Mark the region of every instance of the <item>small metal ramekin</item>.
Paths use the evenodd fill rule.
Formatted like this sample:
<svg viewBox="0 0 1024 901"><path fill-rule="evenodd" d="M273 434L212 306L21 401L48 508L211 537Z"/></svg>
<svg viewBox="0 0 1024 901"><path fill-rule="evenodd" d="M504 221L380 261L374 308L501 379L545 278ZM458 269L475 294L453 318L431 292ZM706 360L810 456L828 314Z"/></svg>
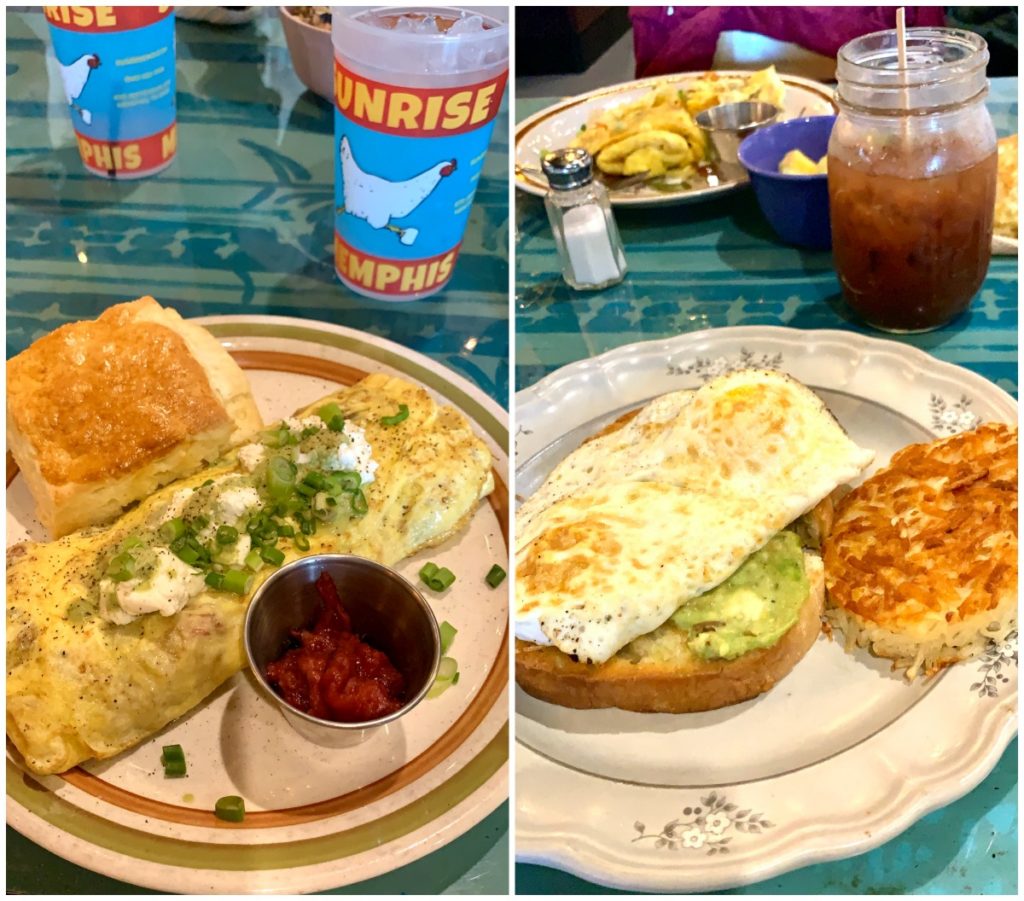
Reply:
<svg viewBox="0 0 1024 901"><path fill-rule="evenodd" d="M279 707L288 723L307 740L328 747L350 747L368 738L373 731L396 721L419 703L433 684L440 658L440 634L434 614L418 590L396 572L376 562L355 555L323 554L301 558L277 570L259 587L250 604L245 621L244 642L249 664L257 681ZM308 627L315 621L322 603L314 583L325 570L333 579L354 631L374 647L386 653L405 680L407 703L398 711L377 719L356 723L336 722L314 717L288 704L269 684L265 675L265 665L281 656L288 648L292 630Z"/></svg>
<svg viewBox="0 0 1024 901"><path fill-rule="evenodd" d="M712 107L699 113L695 118L696 123L708 135L720 162L730 165L738 165L738 148L744 139L762 127L775 121L782 112L778 107L768 103L752 101L745 101Z"/></svg>

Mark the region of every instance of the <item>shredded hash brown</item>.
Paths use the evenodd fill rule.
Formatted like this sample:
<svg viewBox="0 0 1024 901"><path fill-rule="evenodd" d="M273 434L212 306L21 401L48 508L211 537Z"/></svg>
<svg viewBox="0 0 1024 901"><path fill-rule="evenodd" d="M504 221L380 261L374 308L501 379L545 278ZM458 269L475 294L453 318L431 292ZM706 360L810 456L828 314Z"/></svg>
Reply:
<svg viewBox="0 0 1024 901"><path fill-rule="evenodd" d="M1017 588L1017 428L992 422L937 442L907 446L893 457L889 467L873 475L842 501L823 553L831 622L844 631L848 644L862 645L908 669L910 679L921 669L928 674L983 650L989 637L1001 636L1015 628Z"/></svg>

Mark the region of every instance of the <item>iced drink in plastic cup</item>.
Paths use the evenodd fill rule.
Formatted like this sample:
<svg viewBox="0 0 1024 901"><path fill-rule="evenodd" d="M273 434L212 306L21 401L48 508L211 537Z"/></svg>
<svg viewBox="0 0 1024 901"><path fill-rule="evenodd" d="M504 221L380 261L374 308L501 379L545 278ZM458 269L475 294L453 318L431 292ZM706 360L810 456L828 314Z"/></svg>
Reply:
<svg viewBox="0 0 1024 901"><path fill-rule="evenodd" d="M498 9L477 11L457 8L403 7L334 7L332 19L335 77L335 267L340 280L354 291L378 299L396 301L415 300L439 292L451 278L507 78L508 62L508 29Z"/></svg>
<svg viewBox="0 0 1024 901"><path fill-rule="evenodd" d="M176 152L174 13L171 6L127 7L46 6L44 12L49 25L54 50L82 161L88 172L113 179L132 179L154 174L170 165Z"/></svg>

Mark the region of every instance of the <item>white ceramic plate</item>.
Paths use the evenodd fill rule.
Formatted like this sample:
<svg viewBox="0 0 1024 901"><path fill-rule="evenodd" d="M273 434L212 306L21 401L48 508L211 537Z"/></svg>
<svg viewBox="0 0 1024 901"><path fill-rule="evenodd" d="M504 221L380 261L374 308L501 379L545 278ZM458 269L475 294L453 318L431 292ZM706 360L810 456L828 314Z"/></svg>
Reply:
<svg viewBox="0 0 1024 901"><path fill-rule="evenodd" d="M995 234L993 234L992 245L992 253L995 255L1004 255L1017 256L1019 252L1019 243L1017 239Z"/></svg>
<svg viewBox="0 0 1024 901"><path fill-rule="evenodd" d="M702 77L708 73L682 73L674 75L653 77L601 88L554 104L526 119L517 127L515 141L516 187L535 196L544 196L548 186L540 171L540 155L543 151L566 147L580 129L595 113L635 100L654 88L666 84L677 85L684 90L689 81ZM739 172L735 177L726 179L716 186L704 186L668 193L644 186L638 186L621 193L609 192L613 205L628 207L662 206L698 201L734 190L748 182L745 173ZM782 118L787 119L801 116L830 115L836 113L831 89L819 83L795 76L782 75L781 79L787 87ZM750 74L731 70L715 73L722 75Z"/></svg>
<svg viewBox="0 0 1024 901"><path fill-rule="evenodd" d="M925 814L967 793L991 770L1016 731L1017 638L979 659L947 669L936 678L910 685L865 652L849 653L823 637L776 689L753 701L705 714L648 715L615 710L577 711L541 702L516 689L517 855L523 861L557 867L609 886L647 891L707 891L754 882L811 863L851 856L884 843ZM739 327L710 330L618 348L595 358L568 365L517 395L517 495L529 497L555 464L610 419L664 392L697 386L720 373L750 366L785 370L818 392L855 441L877 450L872 472L904 445L948 435L987 420L1017 422L1016 402L982 377L903 344L837 331L809 331L770 327Z"/></svg>
<svg viewBox="0 0 1024 901"><path fill-rule="evenodd" d="M38 777L23 772L9 743L7 768L8 822L30 839L77 864L126 882L166 891L193 893L306 892L338 887L390 871L441 847L480 821L507 797L507 589L490 590L483 578L494 562L507 568L507 415L473 385L439 364L398 345L350 329L298 319L255 317L212 317L202 320L247 370L264 421L272 421L370 372L385 371L424 385L439 401L461 408L492 451L497 485L493 503L482 504L465 533L403 562L396 568L413 582L427 558L452 569L460 578L444 595L428 597L440 622L449 619L459 630L452 652L460 663L460 682L437 699L424 702L396 724L353 749L329 750L304 741L286 724L278 708L261 694L247 671L235 676L196 709L144 743L108 761L88 763L60 776ZM28 491L19 475L8 486L8 542L39 532ZM190 772L185 779L165 780L159 767L160 746L176 742L186 750ZM243 796L248 814L241 827L222 823L211 814L216 798L234 793Z"/></svg>

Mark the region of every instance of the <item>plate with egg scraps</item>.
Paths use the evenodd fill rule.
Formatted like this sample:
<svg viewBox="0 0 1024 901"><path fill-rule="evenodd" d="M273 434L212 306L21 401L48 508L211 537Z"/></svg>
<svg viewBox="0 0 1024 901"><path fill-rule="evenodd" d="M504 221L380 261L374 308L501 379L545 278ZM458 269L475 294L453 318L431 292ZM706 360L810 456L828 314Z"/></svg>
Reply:
<svg viewBox="0 0 1024 901"><path fill-rule="evenodd" d="M222 317L184 321L199 326L244 374L263 425L198 471L157 489L113 521L51 542L23 475L8 460L8 822L28 837L73 862L136 885L175 891L314 891L356 882L399 867L453 840L507 798L507 580L506 414L480 391L441 365L398 345L343 327L282 317ZM415 707L346 748L312 740L289 725L278 701L248 671L241 632L246 606L259 584L297 558L322 551L347 551L388 564L419 592L435 617L444 651L436 683ZM297 488L284 500L306 497L297 487L327 478L296 510L264 516L266 503L244 511L274 483L268 463L281 456L293 465L277 475ZM198 371L223 400L210 358L201 353ZM178 540L173 561L159 552ZM47 682L53 670L64 673L59 686ZM328 497L346 506L332 517ZM53 592L69 596L62 610ZM269 542L270 518L279 535Z"/></svg>
<svg viewBox="0 0 1024 901"><path fill-rule="evenodd" d="M522 861L554 866L609 886L649 891L705 891L746 884L810 863L858 854L887 841L929 811L957 799L986 776L1014 736L1017 689L1016 596L1016 402L990 381L902 344L841 332L738 326L626 346L561 369L517 395L516 672L517 854ZM927 573L940 602L922 596L913 583L933 565L946 529L960 545L961 568ZM890 547L914 541L914 552L869 560L868 526ZM679 605L657 584L666 571L689 603ZM962 561L965 546L1001 549ZM624 445L629 456L604 469ZM580 797L587 798L587 816L578 816ZM893 511L883 529L881 506Z"/></svg>
<svg viewBox="0 0 1024 901"><path fill-rule="evenodd" d="M539 160L542 153L571 146L583 146L595 159L594 175L607 185L613 206L657 206L696 201L734 190L748 181L742 172L716 170L706 134L695 124L694 117L703 110L721 104L761 99L782 109L780 119L836 113L828 87L805 78L779 74L771 67L757 72L731 71L696 72L653 77L605 87L562 101L532 115L517 126L515 142L516 187L541 198L548 191Z"/></svg>

